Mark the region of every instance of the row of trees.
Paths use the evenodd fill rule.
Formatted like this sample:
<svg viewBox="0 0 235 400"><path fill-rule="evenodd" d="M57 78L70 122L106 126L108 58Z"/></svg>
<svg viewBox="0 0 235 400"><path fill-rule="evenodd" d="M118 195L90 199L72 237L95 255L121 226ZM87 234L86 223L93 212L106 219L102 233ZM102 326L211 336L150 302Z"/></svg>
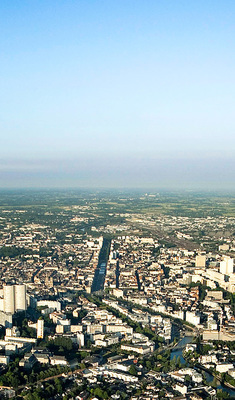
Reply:
<svg viewBox="0 0 235 400"><path fill-rule="evenodd" d="M22 370L19 366L19 358L16 358L14 362L11 362L9 366L7 371L0 376L0 386L9 386L17 389L19 386L27 384L32 384L36 382L52 376L52 377L60 374L64 372L67 372L71 369L67 366L53 366L53 367L46 365L35 364L31 373L29 374Z"/></svg>

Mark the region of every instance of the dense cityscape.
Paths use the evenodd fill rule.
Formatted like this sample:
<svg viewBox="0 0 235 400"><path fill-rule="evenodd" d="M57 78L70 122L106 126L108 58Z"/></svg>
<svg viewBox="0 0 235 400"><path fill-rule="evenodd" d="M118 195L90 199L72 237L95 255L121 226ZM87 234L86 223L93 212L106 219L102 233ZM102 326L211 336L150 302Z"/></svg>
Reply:
<svg viewBox="0 0 235 400"><path fill-rule="evenodd" d="M235 244L234 219L234 197L228 196L199 194L118 192L9 191L1 193L0 206L1 235L0 240L0 291L1 355L0 394L3 398L36 399L156 399L191 399L232 398L235 394L235 286L234 259Z"/></svg>
<svg viewBox="0 0 235 400"><path fill-rule="evenodd" d="M0 352L0 400L206 400L235 399L235 122L233 105L235 101L235 0L229 0L89 0L0 0L0 7Z"/></svg>

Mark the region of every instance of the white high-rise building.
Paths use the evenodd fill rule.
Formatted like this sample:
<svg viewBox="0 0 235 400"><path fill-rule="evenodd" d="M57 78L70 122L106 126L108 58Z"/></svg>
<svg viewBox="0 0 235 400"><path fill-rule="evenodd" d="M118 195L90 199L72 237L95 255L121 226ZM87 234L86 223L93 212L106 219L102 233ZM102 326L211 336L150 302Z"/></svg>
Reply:
<svg viewBox="0 0 235 400"><path fill-rule="evenodd" d="M205 267L206 265L206 255L198 255L196 256L195 265L197 267Z"/></svg>
<svg viewBox="0 0 235 400"><path fill-rule="evenodd" d="M3 300L4 312L7 313L13 314L18 311L24 311L27 309L26 298L26 289L25 285L5 285L3 288L3 294L4 298Z"/></svg>
<svg viewBox="0 0 235 400"><path fill-rule="evenodd" d="M222 259L224 260L220 262L220 273L221 273L225 275L229 275L229 276L233 274L234 266L234 262L233 258L231 258L227 256L226 256Z"/></svg>
<svg viewBox="0 0 235 400"><path fill-rule="evenodd" d="M15 311L25 311L27 307L26 306L26 286L22 284L23 285L15 285Z"/></svg>
<svg viewBox="0 0 235 400"><path fill-rule="evenodd" d="M14 314L15 312L15 306L14 285L6 285L3 287L4 301L4 312L7 313Z"/></svg>
<svg viewBox="0 0 235 400"><path fill-rule="evenodd" d="M82 333L77 333L77 342L80 348L83 347L84 347L84 334Z"/></svg>
<svg viewBox="0 0 235 400"><path fill-rule="evenodd" d="M37 338L39 339L43 339L44 337L44 321L43 319L39 319L37 322Z"/></svg>

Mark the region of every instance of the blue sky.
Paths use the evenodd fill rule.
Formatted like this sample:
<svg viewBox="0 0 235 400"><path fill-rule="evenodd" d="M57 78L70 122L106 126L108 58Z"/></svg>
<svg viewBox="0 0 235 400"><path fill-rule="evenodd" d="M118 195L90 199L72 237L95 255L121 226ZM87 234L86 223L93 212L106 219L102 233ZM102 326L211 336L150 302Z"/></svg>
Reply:
<svg viewBox="0 0 235 400"><path fill-rule="evenodd" d="M234 187L235 153L235 120L234 115L235 93L235 1L132 0L104 1L20 0L16 1L1 0L0 7L0 187L21 186L108 186L193 187L230 188Z"/></svg>

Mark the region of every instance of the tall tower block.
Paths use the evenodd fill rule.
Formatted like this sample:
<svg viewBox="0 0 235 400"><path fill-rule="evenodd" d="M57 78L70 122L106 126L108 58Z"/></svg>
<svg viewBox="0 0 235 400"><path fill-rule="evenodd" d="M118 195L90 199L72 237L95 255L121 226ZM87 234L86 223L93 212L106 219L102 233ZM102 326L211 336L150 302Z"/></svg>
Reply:
<svg viewBox="0 0 235 400"><path fill-rule="evenodd" d="M14 314L15 310L15 287L12 285L6 285L3 287L4 301L4 309L5 313L9 313Z"/></svg>
<svg viewBox="0 0 235 400"><path fill-rule="evenodd" d="M43 339L44 337L44 321L43 319L39 319L37 322L37 338L39 339Z"/></svg>
<svg viewBox="0 0 235 400"><path fill-rule="evenodd" d="M27 307L26 302L26 286L22 284L23 285L15 285L15 311L25 311Z"/></svg>

